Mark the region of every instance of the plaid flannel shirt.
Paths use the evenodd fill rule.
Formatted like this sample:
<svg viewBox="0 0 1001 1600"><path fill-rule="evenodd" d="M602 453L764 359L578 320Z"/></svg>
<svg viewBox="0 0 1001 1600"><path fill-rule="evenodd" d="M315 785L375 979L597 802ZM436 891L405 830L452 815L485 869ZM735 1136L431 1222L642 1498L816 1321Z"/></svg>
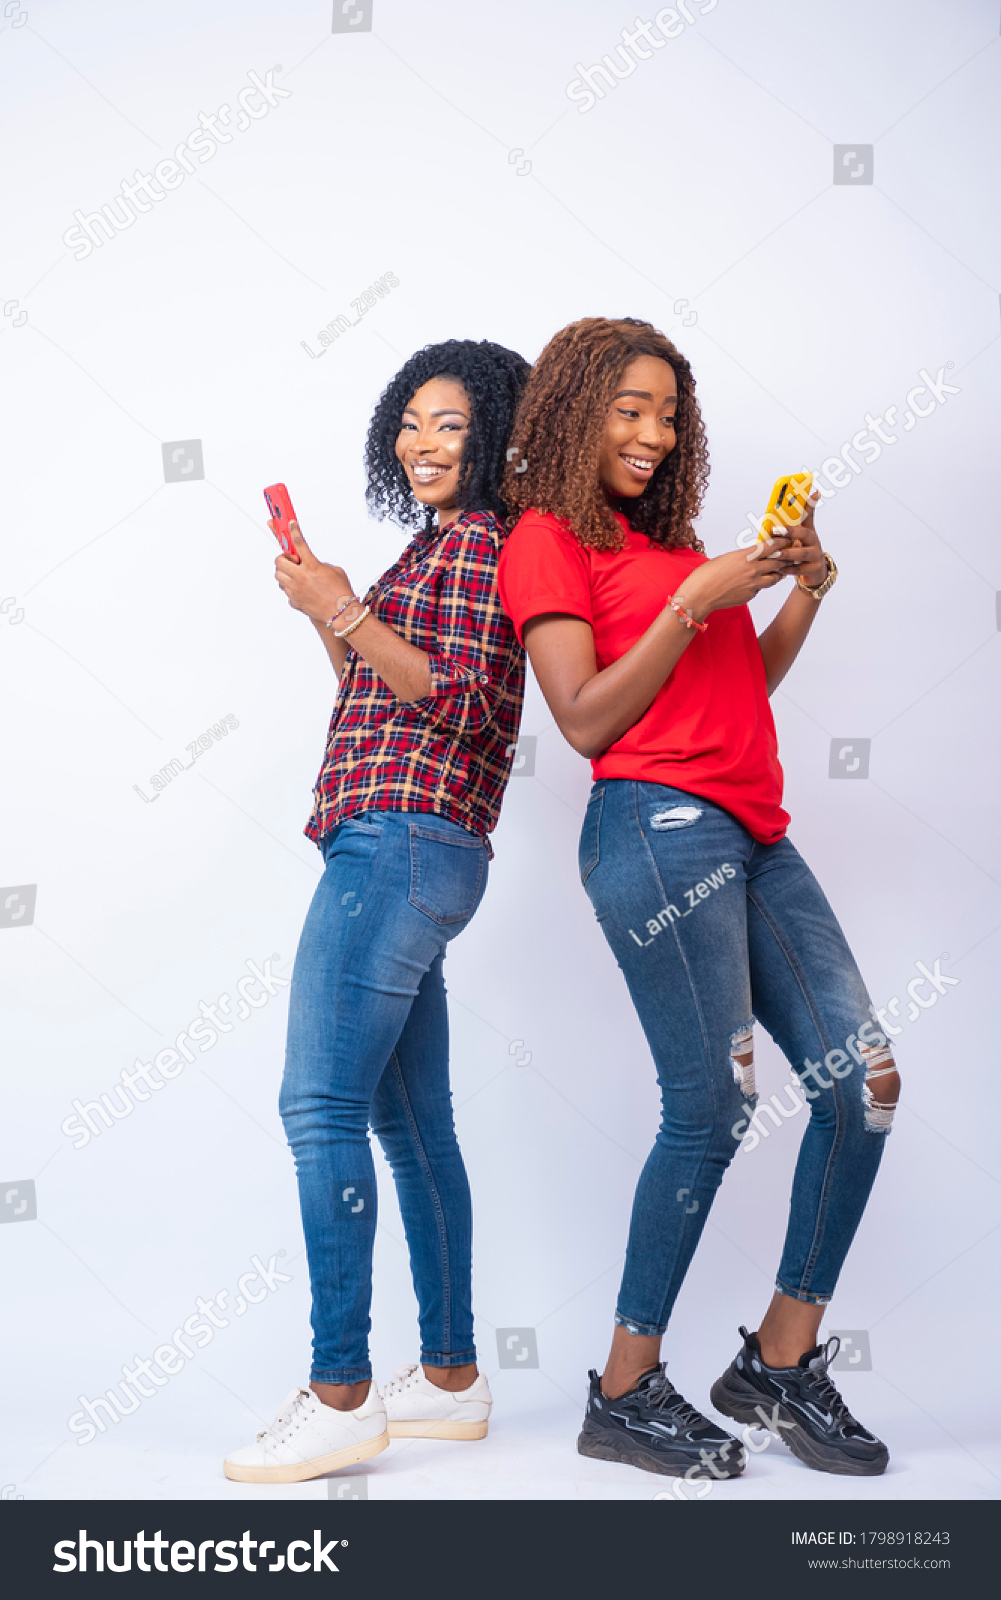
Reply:
<svg viewBox="0 0 1001 1600"><path fill-rule="evenodd" d="M394 565L363 596L373 614L430 657L431 694L417 701L402 703L355 649L350 648L339 682L312 812L304 833L317 842L341 821L373 808L436 813L485 838L496 825L514 756L525 690L525 657L497 595L497 564L506 529L490 512L465 512L444 529L417 534Z"/></svg>

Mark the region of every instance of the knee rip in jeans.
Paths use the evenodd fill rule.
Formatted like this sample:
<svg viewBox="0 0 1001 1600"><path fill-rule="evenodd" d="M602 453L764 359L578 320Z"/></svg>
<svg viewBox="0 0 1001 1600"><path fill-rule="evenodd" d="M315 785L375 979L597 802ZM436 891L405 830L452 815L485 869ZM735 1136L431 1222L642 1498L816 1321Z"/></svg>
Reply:
<svg viewBox="0 0 1001 1600"><path fill-rule="evenodd" d="M879 1045L867 1045L859 1041L866 1068L863 1095L865 1125L868 1131L888 1133L892 1126L893 1117L900 1091L900 1082L889 1042Z"/></svg>
<svg viewBox="0 0 1001 1600"><path fill-rule="evenodd" d="M744 1099L753 1103L756 1098L756 1089L753 1047L753 1020L734 1032L730 1040L730 1056L734 1079Z"/></svg>

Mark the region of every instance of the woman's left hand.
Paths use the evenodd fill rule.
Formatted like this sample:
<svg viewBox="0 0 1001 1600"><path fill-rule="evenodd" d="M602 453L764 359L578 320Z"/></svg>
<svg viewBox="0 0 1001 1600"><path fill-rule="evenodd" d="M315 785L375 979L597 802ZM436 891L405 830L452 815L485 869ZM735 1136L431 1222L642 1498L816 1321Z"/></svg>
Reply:
<svg viewBox="0 0 1001 1600"><path fill-rule="evenodd" d="M814 524L814 512L820 498L818 491L814 491L810 498L807 511L802 523L788 531L794 536L794 543L776 557L789 567L791 577L802 578L803 583L809 587L818 587L828 575L827 563Z"/></svg>
<svg viewBox="0 0 1001 1600"><path fill-rule="evenodd" d="M275 560L275 577L291 607L304 613L315 622L326 623L341 602L355 593L343 569L318 561L306 543L297 523L290 523L290 531L294 546L299 557L299 565L282 553Z"/></svg>

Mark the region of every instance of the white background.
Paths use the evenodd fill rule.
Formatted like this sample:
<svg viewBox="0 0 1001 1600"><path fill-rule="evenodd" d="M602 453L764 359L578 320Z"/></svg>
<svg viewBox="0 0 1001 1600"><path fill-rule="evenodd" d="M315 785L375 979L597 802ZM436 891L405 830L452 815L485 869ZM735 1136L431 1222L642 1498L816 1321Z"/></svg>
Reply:
<svg viewBox="0 0 1001 1600"><path fill-rule="evenodd" d="M870 1331L873 1372L838 1374L851 1407L890 1443L890 1472L864 1484L809 1472L775 1444L716 1496L996 1496L1001 1461L981 1382L997 1319L996 963L999 949L997 535L994 477L999 358L998 0L720 1L583 115L564 93L577 71L613 49L635 14L623 4L376 0L372 31L332 35L330 1L20 2L0 32L4 141L2 662L4 771L0 885L38 884L35 922L1 928L5 1102L0 1192L33 1177L39 1217L1 1229L7 1496L324 1496L325 1483L260 1491L224 1482L221 1456L249 1440L308 1371L308 1289L292 1165L276 1110L288 990L247 1018L131 1116L78 1150L59 1129L75 1098L94 1099L268 956L287 977L321 858L303 835L335 684L312 628L276 594L261 486L283 478L314 548L364 587L395 558L404 536L364 514L361 450L373 402L403 359L429 340L491 337L534 357L555 329L584 314L644 316L666 330L694 362L714 470L701 530L711 554L729 549L779 471L819 462L945 363L953 394L824 507L820 528L843 573L794 672L774 699L793 833L840 915L878 1006L905 995L919 959L961 980L895 1040L905 1098L828 1326ZM485 904L448 959L457 1123L475 1194L478 1343L498 1404L484 1445L400 1442L368 1466L369 1495L652 1497L667 1481L575 1455L587 1367L604 1360L635 1178L657 1126L653 1064L576 875L576 843L590 772L563 742L533 684L522 729L538 736L536 775L511 781ZM800 1130L795 1119L735 1162L714 1209L665 1344L671 1376L698 1405L768 1302ZM81 1449L66 1421L217 1291L276 1252L289 1281L231 1325L134 1415ZM91 212L172 152L197 122L276 65L285 97L131 227L79 262L61 240L76 208ZM415 1309L396 1201L382 1161L372 1351L380 1379L417 1353ZM150 776L230 711L240 724L149 804ZM389 269L401 282L318 360L316 333ZM496 1327L536 1328L540 1369L497 1372ZM161 441L202 440L205 480L164 484ZM868 780L830 781L830 742L872 737ZM873 144L873 183L833 186L834 144ZM758 1029L759 1085L777 1092L787 1067Z"/></svg>

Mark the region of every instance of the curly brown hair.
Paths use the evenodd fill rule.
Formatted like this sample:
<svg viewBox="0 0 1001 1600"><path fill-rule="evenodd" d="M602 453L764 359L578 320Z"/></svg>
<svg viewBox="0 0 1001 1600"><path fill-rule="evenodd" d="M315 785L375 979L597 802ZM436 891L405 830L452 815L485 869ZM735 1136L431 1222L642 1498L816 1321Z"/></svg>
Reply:
<svg viewBox="0 0 1001 1600"><path fill-rule="evenodd" d="M665 548L705 549L691 527L701 508L709 473L709 455L691 367L674 345L651 324L634 318L612 319L592 317L570 324L554 336L538 358L516 412L502 492L513 521L528 508L565 518L581 544L597 550L621 549L624 538L613 512L624 513L630 526ZM675 372L678 387L677 442L638 499L614 500L603 494L597 467L607 415L626 366L639 356L654 356L667 362Z"/></svg>

